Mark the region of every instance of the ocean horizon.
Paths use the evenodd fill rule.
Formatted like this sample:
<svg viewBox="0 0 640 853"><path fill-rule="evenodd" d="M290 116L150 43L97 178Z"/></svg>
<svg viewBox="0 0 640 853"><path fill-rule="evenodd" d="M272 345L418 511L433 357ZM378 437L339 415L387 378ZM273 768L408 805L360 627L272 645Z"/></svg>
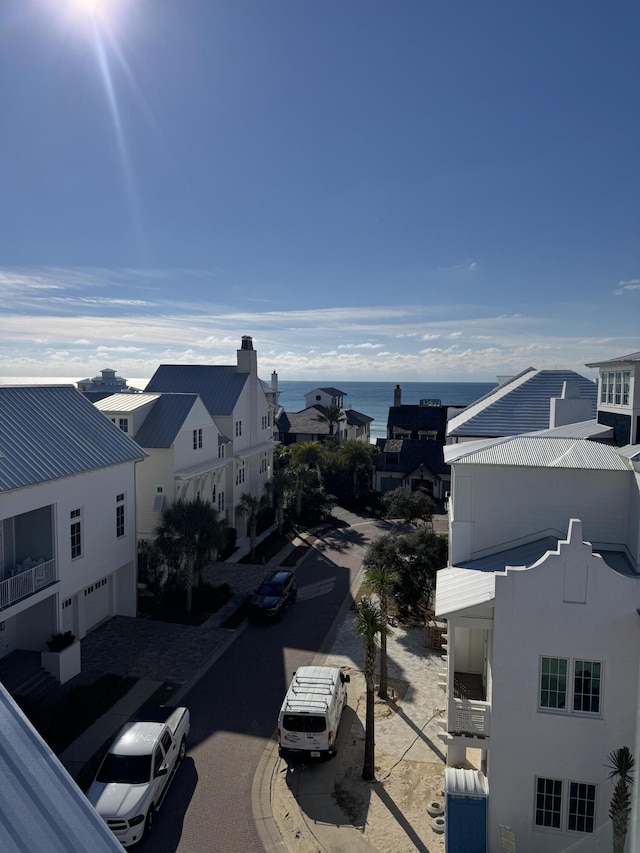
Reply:
<svg viewBox="0 0 640 853"><path fill-rule="evenodd" d="M285 411L297 412L305 408L304 394L320 387L333 387L343 392L345 407L353 409L374 419L371 425L371 441L386 436L386 427L389 407L393 406L395 386L400 384L402 404L418 405L422 399L439 400L442 405L457 406L468 406L497 386L495 382L414 382L354 381L278 380L278 387L280 391L279 400ZM0 385L15 385L70 384L74 385L84 377L0 377ZM126 379L129 386L141 390L145 388L150 378L135 377Z"/></svg>

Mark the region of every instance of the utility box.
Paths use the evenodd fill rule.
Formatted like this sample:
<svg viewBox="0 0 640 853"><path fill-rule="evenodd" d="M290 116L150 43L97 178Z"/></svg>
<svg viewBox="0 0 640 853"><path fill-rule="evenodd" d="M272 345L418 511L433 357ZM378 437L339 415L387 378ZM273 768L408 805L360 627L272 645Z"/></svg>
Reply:
<svg viewBox="0 0 640 853"><path fill-rule="evenodd" d="M488 783L484 774L478 770L450 768L446 767L445 773L445 853L487 853L487 823Z"/></svg>

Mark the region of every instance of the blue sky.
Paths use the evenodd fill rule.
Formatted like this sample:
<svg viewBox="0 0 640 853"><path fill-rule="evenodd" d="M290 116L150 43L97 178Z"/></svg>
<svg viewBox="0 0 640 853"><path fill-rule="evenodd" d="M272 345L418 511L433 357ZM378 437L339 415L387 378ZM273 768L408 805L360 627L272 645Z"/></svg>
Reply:
<svg viewBox="0 0 640 853"><path fill-rule="evenodd" d="M0 376L89 376L108 366L128 377L149 377L159 363L233 363L241 334L253 335L262 375L277 370L281 379L487 381L528 367L571 367L591 376L584 363L640 350L640 157L640 3L623 0L537 0L530 2L399 0L1 0L0 25Z"/></svg>

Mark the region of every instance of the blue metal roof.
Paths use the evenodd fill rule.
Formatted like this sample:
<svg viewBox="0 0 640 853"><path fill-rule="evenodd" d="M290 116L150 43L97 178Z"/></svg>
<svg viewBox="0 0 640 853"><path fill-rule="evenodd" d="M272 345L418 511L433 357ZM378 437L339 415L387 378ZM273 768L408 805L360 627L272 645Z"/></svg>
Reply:
<svg viewBox="0 0 640 853"><path fill-rule="evenodd" d="M561 396L564 382L578 382L581 397L590 400L592 406L591 417L596 418L597 400L597 384L572 370L534 370L530 369L497 388L468 407L449 421L448 436L466 436L489 437L509 436L549 428L550 412L550 400Z"/></svg>
<svg viewBox="0 0 640 853"><path fill-rule="evenodd" d="M106 467L143 459L146 455L137 444L110 421L80 392L72 386L0 386L0 491L7 491L67 477Z"/></svg>
<svg viewBox="0 0 640 853"><path fill-rule="evenodd" d="M178 433L198 398L197 394L178 394L161 394L153 404L151 410L140 427L135 434L135 441L144 448L168 448L172 446Z"/></svg>
<svg viewBox="0 0 640 853"><path fill-rule="evenodd" d="M199 394L212 417L231 415L242 391L249 377L248 373L238 372L237 366L193 365L160 365L145 388L145 392L174 392Z"/></svg>
<svg viewBox="0 0 640 853"><path fill-rule="evenodd" d="M35 730L2 685L0 685L0 726L2 733L0 740L0 812L2 823L0 847L4 853L33 853L40 850L49 853L68 853L72 851L90 851L94 853L118 853L122 847L57 758Z"/></svg>

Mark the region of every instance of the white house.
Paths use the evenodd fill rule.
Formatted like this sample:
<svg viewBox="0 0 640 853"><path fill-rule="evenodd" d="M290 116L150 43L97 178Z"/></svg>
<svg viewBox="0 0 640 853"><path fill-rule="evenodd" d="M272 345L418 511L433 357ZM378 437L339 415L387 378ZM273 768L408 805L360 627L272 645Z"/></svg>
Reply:
<svg viewBox="0 0 640 853"><path fill-rule="evenodd" d="M136 467L137 538L152 540L161 521L163 509L179 499L191 500L200 497L210 502L222 517L227 517L227 489L232 477L233 463L230 440L223 436L198 395L182 393L142 393L136 394L114 394L93 404L123 431L128 433L146 452L146 459Z"/></svg>
<svg viewBox="0 0 640 853"><path fill-rule="evenodd" d="M198 394L207 410L221 438L221 444L224 448L224 458L231 463L225 466L224 507L229 524L237 529L239 539L246 535L247 519L237 508L242 492L260 496L271 475L274 442L273 433L273 404L257 374L257 355L251 337L243 336L240 348L237 352L237 364L229 366L197 365L160 365L145 389L149 393L180 393Z"/></svg>
<svg viewBox="0 0 640 853"><path fill-rule="evenodd" d="M599 369L599 390L597 419L600 424L614 427L616 443L622 445L640 443L640 351L624 356L600 362L588 363L588 367Z"/></svg>
<svg viewBox="0 0 640 853"><path fill-rule="evenodd" d="M278 440L286 445L311 441L325 442L332 435L338 442L359 441L366 444L370 444L370 426L374 419L344 405L345 392L332 387L320 387L305 393L305 409L295 412L278 411L276 422ZM329 424L323 417L324 408L335 405L340 411L336 424Z"/></svg>
<svg viewBox="0 0 640 853"><path fill-rule="evenodd" d="M0 394L0 658L17 649L41 651L53 634L71 630L80 639L97 624L115 614L136 616L136 573L135 466L145 455L132 440L100 414L73 386L2 386Z"/></svg>
<svg viewBox="0 0 640 853"><path fill-rule="evenodd" d="M640 722L637 711L640 701L640 445L619 447L612 440L613 428L592 419L526 435L467 442L445 447L445 460L451 464L450 542L449 565L437 574L436 618L446 620L446 651L441 683L447 694L447 713L442 737L447 746L447 764L464 768L478 749L489 792L486 801L486 845L472 850L501 851L505 826L515 835L518 852L600 851L611 846L611 826L608 813L613 788L604 765L610 752L625 745L640 757ZM640 849L636 795L627 850ZM447 830L453 846L457 828ZM633 400L631 380L627 405Z"/></svg>

